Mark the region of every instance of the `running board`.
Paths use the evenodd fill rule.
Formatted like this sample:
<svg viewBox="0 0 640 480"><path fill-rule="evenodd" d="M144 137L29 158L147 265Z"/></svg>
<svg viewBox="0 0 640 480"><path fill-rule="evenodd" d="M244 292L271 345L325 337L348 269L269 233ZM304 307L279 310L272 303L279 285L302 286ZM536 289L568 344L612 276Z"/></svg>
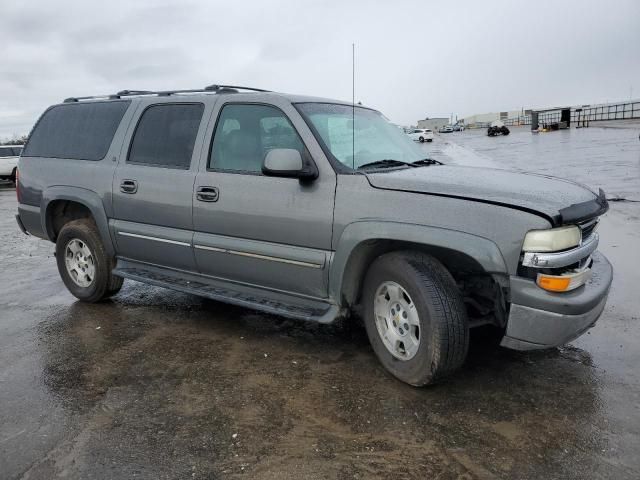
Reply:
<svg viewBox="0 0 640 480"><path fill-rule="evenodd" d="M226 282L195 274L180 272L121 259L119 259L116 268L112 270L113 275L145 283L212 299L218 301L285 317L323 323L332 323L340 314L340 309L337 305L319 300L297 297L283 293L270 291L248 286Z"/></svg>

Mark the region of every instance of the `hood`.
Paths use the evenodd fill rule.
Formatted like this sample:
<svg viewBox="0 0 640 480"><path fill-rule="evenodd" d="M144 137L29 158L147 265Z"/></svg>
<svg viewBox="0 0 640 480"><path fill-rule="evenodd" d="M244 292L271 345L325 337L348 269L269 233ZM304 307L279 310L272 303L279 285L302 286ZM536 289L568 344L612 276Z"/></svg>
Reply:
<svg viewBox="0 0 640 480"><path fill-rule="evenodd" d="M537 214L546 218L554 225L579 222L604 213L608 208L603 190L596 194L586 187L568 180L536 174L528 174L496 169L448 165L403 169L381 172L367 172L366 175L371 185L375 188L452 197L511 207Z"/></svg>

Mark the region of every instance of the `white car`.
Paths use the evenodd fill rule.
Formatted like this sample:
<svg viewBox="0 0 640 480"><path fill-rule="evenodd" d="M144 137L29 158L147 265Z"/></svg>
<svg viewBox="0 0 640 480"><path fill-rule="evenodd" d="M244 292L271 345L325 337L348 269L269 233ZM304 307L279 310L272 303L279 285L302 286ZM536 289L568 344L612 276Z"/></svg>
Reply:
<svg viewBox="0 0 640 480"><path fill-rule="evenodd" d="M13 145L11 146L0 146L0 180L10 180L15 183L16 172L19 158L23 147L19 145Z"/></svg>
<svg viewBox="0 0 640 480"><path fill-rule="evenodd" d="M434 138L434 132L430 129L414 129L407 133L407 134L412 140L421 142L432 142Z"/></svg>

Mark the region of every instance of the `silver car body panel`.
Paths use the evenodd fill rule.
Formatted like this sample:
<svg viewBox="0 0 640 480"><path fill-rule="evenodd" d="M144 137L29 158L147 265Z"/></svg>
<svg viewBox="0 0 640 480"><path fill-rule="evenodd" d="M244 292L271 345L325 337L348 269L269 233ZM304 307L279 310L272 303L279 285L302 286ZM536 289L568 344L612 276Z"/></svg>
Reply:
<svg viewBox="0 0 640 480"><path fill-rule="evenodd" d="M288 299L298 307L308 301L321 313L301 316L329 321L346 305L342 294L355 257L372 242L391 241L461 253L474 261L484 272L504 278L512 306L508 327L509 341L527 342L538 337L521 334L527 327L549 329L550 335L564 338L567 329L553 331L554 319L579 315L584 319L573 323L580 326L591 321L609 289L595 288L592 280L583 288L561 295L543 291L531 281L517 276L524 236L529 230L550 228L563 215L558 212L599 198L591 191L574 183L558 179L470 167L435 166L362 174L341 172L294 105L301 102L350 103L317 98L273 93L239 93L133 97L116 131L106 156L98 161L27 157L20 158L19 221L30 234L56 241L49 213L53 201L70 200L89 208L108 252L118 258L118 270L124 276L195 293L207 291L212 298L224 298L221 285L239 285L246 290L228 301L276 312ZM314 160L320 175L312 182L207 169L209 150L219 112L225 103L259 103L277 107L289 118ZM203 103L204 110L188 170L128 164L126 160L131 139L140 115L146 106L169 102ZM214 186L220 194L215 202L198 201L196 187ZM124 180L136 180L138 191L126 193L119 188ZM144 265L154 270L156 277L141 274ZM543 318L537 325L527 321L535 317ZM572 210L573 217L585 209Z"/></svg>

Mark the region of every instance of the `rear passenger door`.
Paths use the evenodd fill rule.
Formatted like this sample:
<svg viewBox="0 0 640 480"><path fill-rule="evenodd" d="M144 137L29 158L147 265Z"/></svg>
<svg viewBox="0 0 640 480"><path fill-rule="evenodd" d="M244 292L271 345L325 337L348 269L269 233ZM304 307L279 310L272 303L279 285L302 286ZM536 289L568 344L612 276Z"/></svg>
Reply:
<svg viewBox="0 0 640 480"><path fill-rule="evenodd" d="M208 110L203 103L191 102L187 103L161 102L156 99L144 99L138 109L137 117L125 140L113 181L114 232L119 256L137 261L193 271L195 266L192 250L193 225L192 220L192 193L205 126L201 126Z"/></svg>
<svg viewBox="0 0 640 480"><path fill-rule="evenodd" d="M336 175L327 161L316 162L320 176L314 181L301 181L295 178L279 178L262 175L261 166L266 153L273 148L291 148L299 150L303 156L322 158L323 154L304 121L290 103L284 102L280 105L228 102L215 111L215 131L210 134L209 154L196 179L194 198L194 252L198 267L202 273L224 279L270 289L319 297L327 296L327 273L330 255Z"/></svg>

